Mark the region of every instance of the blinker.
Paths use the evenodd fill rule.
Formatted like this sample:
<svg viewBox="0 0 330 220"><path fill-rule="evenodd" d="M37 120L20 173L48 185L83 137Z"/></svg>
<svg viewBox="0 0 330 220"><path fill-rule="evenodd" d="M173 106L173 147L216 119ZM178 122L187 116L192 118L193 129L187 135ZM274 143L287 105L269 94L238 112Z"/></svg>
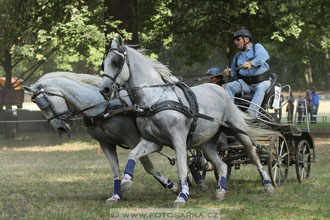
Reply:
<svg viewBox="0 0 330 220"><path fill-rule="evenodd" d="M44 110L48 108L49 106L50 108L50 104L47 98L43 97L39 97L41 98L36 98L32 101L36 103L41 110Z"/></svg>

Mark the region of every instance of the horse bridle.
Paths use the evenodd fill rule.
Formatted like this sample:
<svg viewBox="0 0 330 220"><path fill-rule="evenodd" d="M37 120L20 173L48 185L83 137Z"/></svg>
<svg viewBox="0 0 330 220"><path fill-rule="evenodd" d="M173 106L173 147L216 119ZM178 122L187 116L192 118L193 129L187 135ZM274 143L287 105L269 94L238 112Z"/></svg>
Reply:
<svg viewBox="0 0 330 220"><path fill-rule="evenodd" d="M55 96L63 98L66 101L65 97L62 95L46 91L43 88L33 94L31 98L32 102L36 103L38 107L42 110L45 110L49 108L52 112L53 114L54 115L46 120L49 122L54 119L56 119L63 120L63 121L71 123L71 119L73 111L69 110L65 111L61 113L57 114L52 103L52 102L49 101L48 96ZM43 95L41 97L37 97L41 94Z"/></svg>
<svg viewBox="0 0 330 220"><path fill-rule="evenodd" d="M65 96L50 92L46 91L42 88L31 97L31 100L38 105L38 107L42 110L48 109L49 107L53 114L53 116L46 120L49 122L54 119L57 119L62 120L68 123L72 123L72 117L86 111L96 107L105 103L106 103L106 101L90 106L78 111L70 110L70 109L61 113L57 114L53 105L49 100L46 95L53 96L57 96L63 98L67 104L67 102L65 98ZM43 93L43 96L39 98L36 97Z"/></svg>
<svg viewBox="0 0 330 220"><path fill-rule="evenodd" d="M124 65L126 60L126 63L128 67L129 71L130 71L129 61L127 58L127 48L123 46L122 49L118 48L111 48L107 54L111 52L113 52L122 56L121 62L118 68L116 73L113 77L108 74L104 72L102 76L102 77L106 77L110 79L113 83L112 84L112 89L117 92L121 87L121 85L116 81L119 75L122 71ZM102 71L104 71L104 61L102 64Z"/></svg>

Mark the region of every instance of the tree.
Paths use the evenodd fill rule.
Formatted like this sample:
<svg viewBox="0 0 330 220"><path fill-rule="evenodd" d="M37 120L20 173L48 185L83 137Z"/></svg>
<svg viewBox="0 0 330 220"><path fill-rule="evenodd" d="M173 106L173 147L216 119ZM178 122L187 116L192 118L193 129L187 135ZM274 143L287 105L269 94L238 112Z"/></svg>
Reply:
<svg viewBox="0 0 330 220"><path fill-rule="evenodd" d="M244 0L232 1L227 0L221 1L206 0L202 1L195 1L183 0L179 1L139 0L139 23L140 39L143 45L159 54L166 54L162 57L164 62L182 69L186 66L191 66L196 63L203 63L220 53L226 55L228 65L236 51L232 42L232 34L239 28L244 27L250 29L254 36L254 42L259 42L265 45L271 56L271 68L283 76L281 78L294 83L300 87L312 84L317 81L323 83L321 79L321 72L329 72L327 54L329 50L329 12L330 5L321 0L311 1L304 0L284 1L248 1ZM308 10L308 16L305 15Z"/></svg>
<svg viewBox="0 0 330 220"><path fill-rule="evenodd" d="M73 0L69 1L58 0L50 1L35 0L33 1L8 0L1 0L0 41L0 66L2 66L6 76L6 88L11 88L10 84L14 69L20 67L21 73L14 74L26 79L33 75L40 65L45 62L50 55L56 52L58 56L69 55L80 55L88 57L94 47L100 54L104 54L105 37L103 33L104 27L102 1L86 1L82 0L78 1ZM19 66L23 63L25 65Z"/></svg>
<svg viewBox="0 0 330 220"><path fill-rule="evenodd" d="M115 37L109 33L122 33L127 40L126 44L138 45L139 41L138 38L137 21L138 23L137 14L137 0L124 0L120 1L114 0L104 0L104 4L105 8L104 17L105 21L108 21L107 26L105 33L108 39ZM113 24L114 21L117 25L115 27ZM111 45L107 45L108 48Z"/></svg>

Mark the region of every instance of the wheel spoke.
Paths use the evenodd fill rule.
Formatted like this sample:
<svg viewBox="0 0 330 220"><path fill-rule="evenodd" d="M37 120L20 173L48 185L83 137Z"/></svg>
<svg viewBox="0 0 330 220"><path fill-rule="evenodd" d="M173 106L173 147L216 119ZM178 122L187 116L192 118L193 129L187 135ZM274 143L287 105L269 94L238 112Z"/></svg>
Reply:
<svg viewBox="0 0 330 220"><path fill-rule="evenodd" d="M286 156L287 158L288 153L287 151L286 153L281 156L282 161Z"/></svg>
<svg viewBox="0 0 330 220"><path fill-rule="evenodd" d="M277 168L278 167L278 163L277 162L273 165L272 170L273 170Z"/></svg>
<svg viewBox="0 0 330 220"><path fill-rule="evenodd" d="M283 168L288 169L289 169L289 166L285 165L284 164L283 162L282 166Z"/></svg>
<svg viewBox="0 0 330 220"><path fill-rule="evenodd" d="M280 148L280 151L278 155L282 155L282 151L284 147L284 143L286 142L282 141Z"/></svg>

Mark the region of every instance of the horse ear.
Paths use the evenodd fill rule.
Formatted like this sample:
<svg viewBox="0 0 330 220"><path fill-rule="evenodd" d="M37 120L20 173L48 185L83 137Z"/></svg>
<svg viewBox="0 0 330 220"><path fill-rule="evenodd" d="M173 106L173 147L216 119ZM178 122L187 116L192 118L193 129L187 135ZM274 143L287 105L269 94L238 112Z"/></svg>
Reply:
<svg viewBox="0 0 330 220"><path fill-rule="evenodd" d="M122 36L118 34L117 37L117 42L119 47L121 48L123 45L123 38L121 37Z"/></svg>
<svg viewBox="0 0 330 220"><path fill-rule="evenodd" d="M111 48L118 48L119 47L117 41L113 39L111 43Z"/></svg>
<svg viewBox="0 0 330 220"><path fill-rule="evenodd" d="M23 88L25 91L25 93L32 96L32 95L35 91L30 87L26 86L23 86Z"/></svg>

